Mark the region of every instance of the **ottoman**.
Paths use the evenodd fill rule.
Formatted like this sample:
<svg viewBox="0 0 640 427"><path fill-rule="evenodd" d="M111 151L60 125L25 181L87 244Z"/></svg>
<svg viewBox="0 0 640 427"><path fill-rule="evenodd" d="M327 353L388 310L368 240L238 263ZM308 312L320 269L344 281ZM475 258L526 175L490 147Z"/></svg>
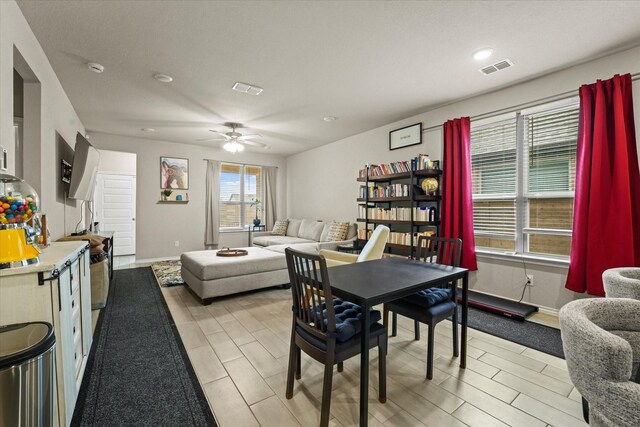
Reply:
<svg viewBox="0 0 640 427"><path fill-rule="evenodd" d="M181 276L185 283L200 299L204 305L210 304L215 297L280 285L289 284L289 277L284 253L272 251L256 247L247 247L248 255L235 257L221 257L216 255L217 251L213 250L186 252L181 255Z"/></svg>

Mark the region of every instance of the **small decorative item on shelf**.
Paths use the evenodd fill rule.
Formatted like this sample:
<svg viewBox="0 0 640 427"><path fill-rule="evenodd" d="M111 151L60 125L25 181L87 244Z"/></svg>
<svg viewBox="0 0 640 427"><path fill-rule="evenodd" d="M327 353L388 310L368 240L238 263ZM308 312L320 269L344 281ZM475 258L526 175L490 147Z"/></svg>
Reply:
<svg viewBox="0 0 640 427"><path fill-rule="evenodd" d="M421 186L423 190L426 194L435 195L438 189L438 180L435 178L426 178L422 181Z"/></svg>
<svg viewBox="0 0 640 427"><path fill-rule="evenodd" d="M173 190L169 189L164 189L161 193L161 199L165 201L170 197L173 192Z"/></svg>
<svg viewBox="0 0 640 427"><path fill-rule="evenodd" d="M176 201L181 201L183 200L183 196L180 194L176 196Z"/></svg>
<svg viewBox="0 0 640 427"><path fill-rule="evenodd" d="M432 163L432 168L435 170L440 170L440 161L438 160L433 160Z"/></svg>
<svg viewBox="0 0 640 427"><path fill-rule="evenodd" d="M253 225L257 227L261 224L261 219L259 218L260 206L262 202L259 199L255 198L256 199L252 199L250 206L256 206L256 210L255 215L256 215L253 221Z"/></svg>

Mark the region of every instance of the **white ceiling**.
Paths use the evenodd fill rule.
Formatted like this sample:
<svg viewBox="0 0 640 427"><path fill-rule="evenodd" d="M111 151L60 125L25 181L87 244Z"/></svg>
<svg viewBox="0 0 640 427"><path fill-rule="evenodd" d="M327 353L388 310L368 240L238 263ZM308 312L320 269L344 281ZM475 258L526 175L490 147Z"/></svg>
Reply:
<svg viewBox="0 0 640 427"><path fill-rule="evenodd" d="M87 130L193 144L198 139L212 136L208 129L223 129L222 123L233 120L248 125L250 133L260 133L273 154L288 155L350 136L421 112L440 105L522 81L640 44L640 2L480 1L422 2L348 2L320 1L310 2L98 1L18 1L21 8ZM477 69L509 57L516 66L485 77ZM230 90L236 80L264 87L264 92L256 97ZM484 46L495 48L492 58L475 62L471 53ZM86 70L86 62L103 63L106 72L99 75ZM174 76L173 84L161 84L151 77L158 72ZM323 116L339 116L336 122L325 123ZM157 129L153 134L141 132L143 126Z"/></svg>

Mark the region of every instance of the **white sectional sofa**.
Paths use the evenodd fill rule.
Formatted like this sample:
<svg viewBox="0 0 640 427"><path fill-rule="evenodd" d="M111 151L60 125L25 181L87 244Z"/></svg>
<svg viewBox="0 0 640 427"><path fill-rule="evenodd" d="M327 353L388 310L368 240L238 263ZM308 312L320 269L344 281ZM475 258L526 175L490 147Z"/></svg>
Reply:
<svg viewBox="0 0 640 427"><path fill-rule="evenodd" d="M269 231L253 233L252 245L256 247L262 247L270 250L284 253L284 248L291 247L298 250L317 254L322 249L336 250L338 245L352 244L356 238L357 234L357 224L350 224L347 233L345 240L337 241L330 241L326 239L333 221L323 221L308 219L289 219L286 235L282 236L273 234Z"/></svg>
<svg viewBox="0 0 640 427"><path fill-rule="evenodd" d="M203 304L210 304L215 297L279 285L287 285L289 280L284 250L289 246L303 252L318 253L322 249L336 250L338 245L353 243L357 235L357 224L350 224L345 241L327 241L327 237L332 221L301 220L290 219L285 236L274 235L270 232L253 233L253 247L246 248L249 255L238 257L218 257L215 250L187 252L181 255L182 264L181 275L186 284L200 299Z"/></svg>

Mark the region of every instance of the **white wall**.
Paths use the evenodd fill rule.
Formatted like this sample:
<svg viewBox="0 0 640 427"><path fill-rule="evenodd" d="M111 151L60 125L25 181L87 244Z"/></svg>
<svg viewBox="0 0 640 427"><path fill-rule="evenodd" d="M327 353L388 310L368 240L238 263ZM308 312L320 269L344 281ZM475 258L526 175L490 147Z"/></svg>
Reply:
<svg viewBox="0 0 640 427"><path fill-rule="evenodd" d="M418 122L423 122L423 127L440 126L448 119L464 116L474 116L520 105L573 90L577 91L580 85L594 82L598 79L607 79L618 73L640 73L640 46L627 51L551 74L534 80L491 93L475 97L439 108L314 149L287 157L287 217L334 218L355 221L357 214L356 200L360 183L356 182L358 171L365 163L383 163L399 160L407 160L420 152L428 154L434 159L441 159L442 135L441 128L424 133L422 145L392 151L388 150L388 131ZM504 261L479 256L479 270L471 276L471 284L474 289L518 300L522 291L523 275L522 261L518 260ZM535 275L535 286L525 296L525 300L544 307L558 308L577 296L573 293L564 289L567 267L553 267L528 263L528 272ZM640 81L634 83L634 94L636 133L640 128Z"/></svg>
<svg viewBox="0 0 640 427"><path fill-rule="evenodd" d="M284 157L245 151L236 155L217 149L200 146L97 133L91 133L91 143L102 152L109 150L128 152L137 154L137 173L136 234L137 242L136 259L153 259L165 257L178 256L185 251L200 250L204 249L205 185L206 163L203 159L215 159L223 161L278 167L277 184L277 209L278 217L284 217L286 209L286 161ZM189 158L189 187L187 191L189 199L187 204L160 204L160 156ZM235 233L222 233L220 237L220 246L240 247L247 246L247 232L237 232ZM175 241L181 242L179 247L174 246Z"/></svg>
<svg viewBox="0 0 640 427"><path fill-rule="evenodd" d="M15 170L15 148L13 144L13 85L14 47L18 50L39 81L41 107L35 116L39 115L40 125L38 134L31 137L38 148L33 151L25 151L25 169L24 174L30 184L38 190L41 201L41 211L47 214L48 224L53 240L64 235L64 220L66 215L67 230L71 231L80 216L79 204L69 201L65 212L64 203L58 199L59 171L59 159L56 151L57 133L73 147L76 132L84 133L84 128L55 74L44 52L17 5L14 1L0 1L0 140L9 152L9 166L8 173L13 174ZM35 157L28 157L30 152L35 152ZM25 87L25 91L32 89Z"/></svg>
<svg viewBox="0 0 640 427"><path fill-rule="evenodd" d="M136 171L137 157L135 153L106 150L98 150L100 154L100 158L98 167L98 171L104 173L130 175L136 175Z"/></svg>

